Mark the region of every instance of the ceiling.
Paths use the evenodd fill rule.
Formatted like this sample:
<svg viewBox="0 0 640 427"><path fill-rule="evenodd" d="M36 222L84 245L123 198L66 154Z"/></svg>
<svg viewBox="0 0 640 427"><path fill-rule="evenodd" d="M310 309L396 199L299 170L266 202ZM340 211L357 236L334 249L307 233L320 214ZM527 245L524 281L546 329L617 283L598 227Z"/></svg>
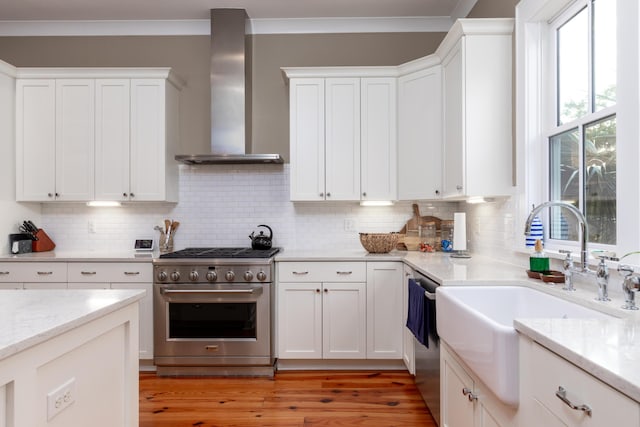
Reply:
<svg viewBox="0 0 640 427"><path fill-rule="evenodd" d="M80 21L97 20L198 20L209 19L209 10L215 8L245 8L251 19L329 18L378 17L438 17L457 18L466 16L477 0L0 0L0 27L3 21L45 21L76 20Z"/></svg>

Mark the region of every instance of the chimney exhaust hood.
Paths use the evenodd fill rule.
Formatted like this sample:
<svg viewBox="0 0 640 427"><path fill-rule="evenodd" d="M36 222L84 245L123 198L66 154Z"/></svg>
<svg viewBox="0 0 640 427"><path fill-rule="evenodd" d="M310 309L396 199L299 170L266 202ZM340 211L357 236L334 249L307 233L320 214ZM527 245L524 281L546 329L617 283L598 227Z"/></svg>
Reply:
<svg viewBox="0 0 640 427"><path fill-rule="evenodd" d="M250 39L246 36L250 21L244 9L211 9L211 47L210 70L211 94L211 153L191 155L176 155L174 159L186 164L229 164L284 163L280 154L251 154L251 127L245 125L251 123L251 50Z"/></svg>

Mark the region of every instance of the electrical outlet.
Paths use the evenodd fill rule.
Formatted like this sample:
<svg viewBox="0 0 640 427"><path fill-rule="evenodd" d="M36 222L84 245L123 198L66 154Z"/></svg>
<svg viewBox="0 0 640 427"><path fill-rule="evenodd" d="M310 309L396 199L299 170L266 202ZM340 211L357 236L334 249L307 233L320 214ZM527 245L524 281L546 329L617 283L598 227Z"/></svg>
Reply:
<svg viewBox="0 0 640 427"><path fill-rule="evenodd" d="M47 398L47 420L49 421L70 405L75 401L75 378L72 378L54 390L48 393Z"/></svg>
<svg viewBox="0 0 640 427"><path fill-rule="evenodd" d="M344 222L344 230L347 231L355 231L355 220L351 219L345 219Z"/></svg>
<svg viewBox="0 0 640 427"><path fill-rule="evenodd" d="M88 223L88 232L92 234L95 234L96 232L96 226L94 221L93 220L89 220Z"/></svg>

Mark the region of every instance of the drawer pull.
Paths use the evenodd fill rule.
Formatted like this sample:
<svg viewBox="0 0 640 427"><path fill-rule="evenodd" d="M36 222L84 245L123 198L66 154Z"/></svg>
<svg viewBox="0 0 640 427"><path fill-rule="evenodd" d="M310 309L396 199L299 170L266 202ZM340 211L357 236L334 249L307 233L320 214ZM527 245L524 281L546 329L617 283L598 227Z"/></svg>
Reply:
<svg viewBox="0 0 640 427"><path fill-rule="evenodd" d="M124 274L128 276L133 276L138 275L141 273L139 272L124 272Z"/></svg>
<svg viewBox="0 0 640 427"><path fill-rule="evenodd" d="M588 416L592 416L592 411L591 407L585 404L577 405L571 402L566 396L566 390L563 386L559 386L555 394L559 399L572 409L581 411L585 412Z"/></svg>
<svg viewBox="0 0 640 427"><path fill-rule="evenodd" d="M297 271L293 271L292 274L297 275L305 275L309 273L308 271L303 271L299 272Z"/></svg>
<svg viewBox="0 0 640 427"><path fill-rule="evenodd" d="M51 275L54 273L51 271L46 272L44 271L39 271L38 270L37 275Z"/></svg>
<svg viewBox="0 0 640 427"><path fill-rule="evenodd" d="M11 273L8 271L0 271L0 275L8 275Z"/></svg>
<svg viewBox="0 0 640 427"><path fill-rule="evenodd" d="M81 274L84 275L95 275L98 274L94 271L81 271Z"/></svg>
<svg viewBox="0 0 640 427"><path fill-rule="evenodd" d="M336 271L336 274L341 275L351 275L352 273L352 271Z"/></svg>
<svg viewBox="0 0 640 427"><path fill-rule="evenodd" d="M472 392L469 388L465 387L462 390L463 395L467 397L470 402L473 402L477 400L478 399L477 395Z"/></svg>
<svg viewBox="0 0 640 427"><path fill-rule="evenodd" d="M205 350L212 351L217 351L219 350L219 346L217 345L206 345L205 348Z"/></svg>

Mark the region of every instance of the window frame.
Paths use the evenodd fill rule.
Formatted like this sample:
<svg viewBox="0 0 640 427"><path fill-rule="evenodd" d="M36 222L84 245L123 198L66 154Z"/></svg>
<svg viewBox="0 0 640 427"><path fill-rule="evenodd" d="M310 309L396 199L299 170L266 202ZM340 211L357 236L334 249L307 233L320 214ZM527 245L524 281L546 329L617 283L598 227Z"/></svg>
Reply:
<svg viewBox="0 0 640 427"><path fill-rule="evenodd" d="M576 127L575 121L551 128L548 123L556 124L555 49L555 35L551 28L587 4L587 0L521 0L516 7L516 126L517 208L516 231L524 229L524 222L532 207L549 199L549 137ZM616 245L589 244L589 250L601 248L614 251L619 255L640 249L640 191L640 147L640 131L639 82L640 31L638 27L640 8L635 2L617 0L617 104L589 114L585 125L615 114L617 131L617 191L617 241ZM579 243L574 241L548 240L549 225L547 213L543 212L547 250L570 249L575 253L579 252ZM514 250L524 251L524 237L519 239L516 232Z"/></svg>

